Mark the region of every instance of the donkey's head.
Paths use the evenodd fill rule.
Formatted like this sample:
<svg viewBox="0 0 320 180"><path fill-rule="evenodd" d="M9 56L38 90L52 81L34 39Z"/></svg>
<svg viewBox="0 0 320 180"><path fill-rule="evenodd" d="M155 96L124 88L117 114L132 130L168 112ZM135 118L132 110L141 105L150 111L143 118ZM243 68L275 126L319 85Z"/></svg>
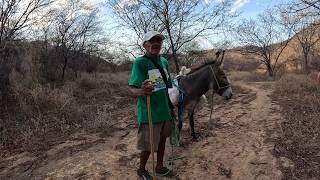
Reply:
<svg viewBox="0 0 320 180"><path fill-rule="evenodd" d="M219 95L224 97L227 100L231 98L232 96L232 89L230 85L229 81L225 73L222 69L223 60L225 51L222 51L222 55L221 60L218 60L219 57L221 53L219 50L216 54L216 62L211 65L210 66L212 74L211 85L212 89L216 91Z"/></svg>

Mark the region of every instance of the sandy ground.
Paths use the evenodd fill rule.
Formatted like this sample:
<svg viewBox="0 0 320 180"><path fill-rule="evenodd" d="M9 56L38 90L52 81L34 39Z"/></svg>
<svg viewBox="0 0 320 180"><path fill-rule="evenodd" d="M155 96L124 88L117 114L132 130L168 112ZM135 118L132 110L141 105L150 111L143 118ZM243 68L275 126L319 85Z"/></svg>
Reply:
<svg viewBox="0 0 320 180"><path fill-rule="evenodd" d="M266 83L249 83L236 82L235 86L241 87L242 91L236 92L232 100L215 105L212 121L209 119L210 109L208 105L196 114L195 126L199 141L192 141L186 122L181 137L181 147L174 147L174 155L177 159L173 165L174 170L178 173L178 177L172 179L230 179L249 180L253 179L264 180L275 180L283 178L279 166L280 160L271 155L274 145L271 140L277 137L277 131L281 118L279 107L276 103L271 101L270 97L271 89L266 87ZM138 164L138 152L135 147L137 129L128 123L127 117L122 117L123 121L114 128L98 134L90 134L80 133L72 135L69 140L54 147L42 155L36 157L27 152L7 158L0 163L0 179L136 179L136 168ZM171 155L171 147L168 142L167 156ZM148 163L148 168L151 172L151 163Z"/></svg>

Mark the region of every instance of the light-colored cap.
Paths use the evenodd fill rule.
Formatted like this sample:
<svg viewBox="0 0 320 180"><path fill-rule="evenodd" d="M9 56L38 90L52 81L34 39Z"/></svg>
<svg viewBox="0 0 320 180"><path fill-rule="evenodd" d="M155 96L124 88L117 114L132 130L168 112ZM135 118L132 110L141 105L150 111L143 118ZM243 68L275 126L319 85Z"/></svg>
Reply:
<svg viewBox="0 0 320 180"><path fill-rule="evenodd" d="M148 32L144 34L142 41L142 45L147 41L148 41L152 38L156 36L158 36L162 38L162 40L166 38L160 33L156 31L148 31Z"/></svg>

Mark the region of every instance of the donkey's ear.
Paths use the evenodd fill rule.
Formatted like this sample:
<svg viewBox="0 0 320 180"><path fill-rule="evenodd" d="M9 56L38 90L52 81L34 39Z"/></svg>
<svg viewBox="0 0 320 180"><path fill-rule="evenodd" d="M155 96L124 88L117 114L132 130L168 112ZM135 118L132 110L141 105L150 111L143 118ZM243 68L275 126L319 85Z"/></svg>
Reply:
<svg viewBox="0 0 320 180"><path fill-rule="evenodd" d="M219 65L219 66L222 70L224 67L224 61L221 61Z"/></svg>
<svg viewBox="0 0 320 180"><path fill-rule="evenodd" d="M222 52L218 51L214 54L216 55L216 61L218 59L221 53Z"/></svg>
<svg viewBox="0 0 320 180"><path fill-rule="evenodd" d="M224 64L223 61L217 61L216 66L220 67L218 68L223 68Z"/></svg>
<svg viewBox="0 0 320 180"><path fill-rule="evenodd" d="M224 63L223 63L225 51L224 49L222 52L221 60L219 61L217 61L217 66L220 66L221 69L222 67Z"/></svg>

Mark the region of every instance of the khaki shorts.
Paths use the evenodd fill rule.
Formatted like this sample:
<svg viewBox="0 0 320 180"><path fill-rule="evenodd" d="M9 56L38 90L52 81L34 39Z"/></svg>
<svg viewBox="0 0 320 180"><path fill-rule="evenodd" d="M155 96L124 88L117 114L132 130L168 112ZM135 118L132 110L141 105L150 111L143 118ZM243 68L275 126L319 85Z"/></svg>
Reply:
<svg viewBox="0 0 320 180"><path fill-rule="evenodd" d="M160 137L161 137L165 138L170 137L172 129L172 121L164 121L164 122L157 124L153 124L153 135L154 151L157 152L159 141L160 143ZM144 151L148 151L150 152L151 150L149 138L149 125L147 124L141 124L138 129L137 148L139 150Z"/></svg>

